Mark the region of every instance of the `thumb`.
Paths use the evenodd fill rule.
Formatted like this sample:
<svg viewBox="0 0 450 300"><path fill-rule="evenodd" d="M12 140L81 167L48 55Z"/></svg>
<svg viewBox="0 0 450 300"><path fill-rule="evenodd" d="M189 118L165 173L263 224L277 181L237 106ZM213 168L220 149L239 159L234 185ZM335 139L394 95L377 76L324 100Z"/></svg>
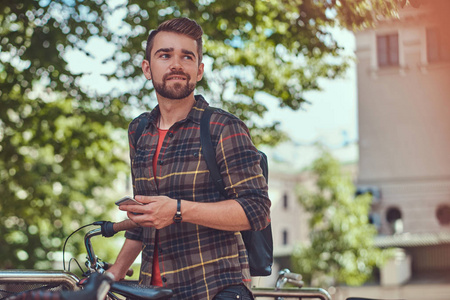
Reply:
<svg viewBox="0 0 450 300"><path fill-rule="evenodd" d="M154 199L153 201L151 196L136 195L138 196L135 196L135 199L139 202L146 204L149 203L154 202Z"/></svg>

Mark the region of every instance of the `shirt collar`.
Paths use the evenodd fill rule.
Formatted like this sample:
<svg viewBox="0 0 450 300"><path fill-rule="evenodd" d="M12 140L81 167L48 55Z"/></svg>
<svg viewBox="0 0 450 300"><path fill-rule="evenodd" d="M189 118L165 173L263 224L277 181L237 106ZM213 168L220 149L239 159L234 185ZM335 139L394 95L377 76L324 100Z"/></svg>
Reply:
<svg viewBox="0 0 450 300"><path fill-rule="evenodd" d="M185 120L189 120L195 123L200 124L201 116L204 111L209 105L202 95L195 95L195 100L196 100L191 110ZM156 127L157 127L157 123L160 112L159 105L157 105L150 113L148 116L149 122L150 123L151 123Z"/></svg>
<svg viewBox="0 0 450 300"><path fill-rule="evenodd" d="M186 119L187 119L195 123L200 124L201 117L204 111L209 105L202 95L195 95L195 99L196 101Z"/></svg>
<svg viewBox="0 0 450 300"><path fill-rule="evenodd" d="M199 124L200 124L200 120L203 112L209 105L202 95L195 95L195 100L196 100L191 110L186 118L187 119ZM157 105L150 113L148 117L149 119L149 123L153 123L156 127L160 112L159 105Z"/></svg>

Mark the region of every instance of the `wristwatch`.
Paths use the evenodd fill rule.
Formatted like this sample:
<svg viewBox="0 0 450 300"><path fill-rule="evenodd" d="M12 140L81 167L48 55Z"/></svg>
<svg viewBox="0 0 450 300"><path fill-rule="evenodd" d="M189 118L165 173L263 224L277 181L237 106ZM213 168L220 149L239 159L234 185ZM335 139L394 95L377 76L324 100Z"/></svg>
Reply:
<svg viewBox="0 0 450 300"><path fill-rule="evenodd" d="M181 208L181 199L177 199L177 210L173 218L174 222L177 223L181 223L182 219Z"/></svg>

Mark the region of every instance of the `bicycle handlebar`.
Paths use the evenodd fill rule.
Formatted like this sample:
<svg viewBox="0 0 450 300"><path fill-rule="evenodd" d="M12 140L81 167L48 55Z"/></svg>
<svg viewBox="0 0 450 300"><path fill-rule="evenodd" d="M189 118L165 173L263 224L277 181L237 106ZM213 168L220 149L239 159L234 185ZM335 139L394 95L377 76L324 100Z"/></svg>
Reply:
<svg viewBox="0 0 450 300"><path fill-rule="evenodd" d="M99 266L98 260L95 255L94 250L91 243L91 238L100 234L105 237L110 237L114 236L117 232L135 228L139 226L136 223L129 219L116 223L108 221L100 221L93 224L102 226L101 227L90 231L85 235L84 241L85 247L87 251L88 257L87 267L97 270ZM127 273L128 277L132 275L133 272L130 268Z"/></svg>
<svg viewBox="0 0 450 300"><path fill-rule="evenodd" d="M290 272L290 270L288 269L284 269L279 272L278 278L276 284L276 290L278 290L282 288L286 283L289 283L297 287L303 287L304 283L302 280L302 276L299 274Z"/></svg>

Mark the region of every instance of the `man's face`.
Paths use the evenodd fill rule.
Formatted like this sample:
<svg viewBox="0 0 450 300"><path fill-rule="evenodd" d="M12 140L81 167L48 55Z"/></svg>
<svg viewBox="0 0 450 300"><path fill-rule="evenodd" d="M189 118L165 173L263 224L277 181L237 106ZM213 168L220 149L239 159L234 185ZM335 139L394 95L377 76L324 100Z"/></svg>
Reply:
<svg viewBox="0 0 450 300"><path fill-rule="evenodd" d="M156 93L165 98L170 99L183 99L193 94L196 84L203 77L203 64L198 64L197 44L195 40L187 36L171 32L160 32L155 36L153 46L150 53L150 63L144 59L142 68L147 79L152 80Z"/></svg>

